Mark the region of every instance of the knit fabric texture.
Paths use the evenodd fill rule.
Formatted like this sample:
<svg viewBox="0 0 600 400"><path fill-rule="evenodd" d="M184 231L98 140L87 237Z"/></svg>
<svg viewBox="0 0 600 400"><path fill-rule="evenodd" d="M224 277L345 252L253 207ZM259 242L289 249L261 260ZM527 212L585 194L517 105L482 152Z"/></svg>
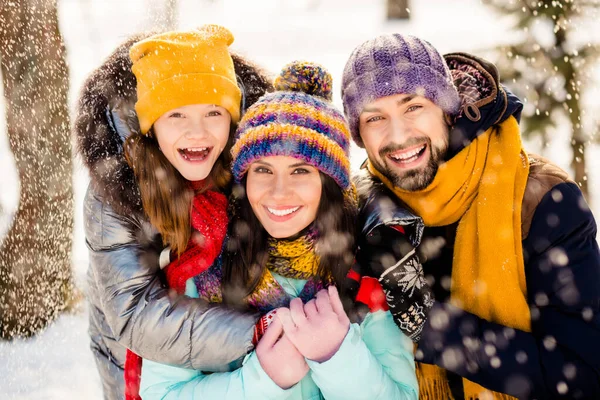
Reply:
<svg viewBox="0 0 600 400"><path fill-rule="evenodd" d="M352 137L358 146L364 147L359 131L359 117L364 107L377 99L398 94L414 94L423 96L437 105L446 113L452 116L459 112L461 102L447 65L441 54L428 42L410 35L404 35L395 33L377 37L361 44L353 51L346 64L342 80L342 97L345 115L348 119Z"/></svg>
<svg viewBox="0 0 600 400"><path fill-rule="evenodd" d="M276 92L267 94L250 107L241 120L236 133L236 141L232 150L232 169L234 180L239 183L243 178L252 163L264 157L273 156L292 156L312 165L335 180L343 190L350 189L350 175L349 148L350 132L343 114L331 104L331 75L323 67L313 63L296 61L286 65L274 83Z"/></svg>
<svg viewBox="0 0 600 400"><path fill-rule="evenodd" d="M135 44L130 51L130 57L133 64L132 69L137 81L137 101L135 107L140 124L141 133L146 134L158 118L169 110L192 104L215 104L227 109L235 123L239 120L240 113L241 91L237 84L233 61L230 55L228 46L235 40L230 30L218 25L205 25L199 28L187 31L168 32L152 36Z"/></svg>

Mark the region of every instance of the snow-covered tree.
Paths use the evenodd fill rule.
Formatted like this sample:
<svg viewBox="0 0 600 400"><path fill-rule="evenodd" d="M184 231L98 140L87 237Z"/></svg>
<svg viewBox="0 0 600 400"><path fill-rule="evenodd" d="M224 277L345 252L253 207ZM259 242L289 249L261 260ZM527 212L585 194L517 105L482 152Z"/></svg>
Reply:
<svg viewBox="0 0 600 400"><path fill-rule="evenodd" d="M498 48L499 57L498 64L503 81L525 100L525 107L523 117L526 135L541 135L545 144L549 141L550 128L557 126L560 119L566 117L572 129L571 146L573 154L571 164L574 174L574 178L586 196L588 195L585 154L586 145L591 141L595 128L585 130L585 110L581 100L583 92L592 84L591 70L600 55L600 38L586 34L586 30L600 18L600 0L483 0L487 4L504 13L514 16L516 21L516 28L522 32L522 40L515 44Z"/></svg>
<svg viewBox="0 0 600 400"><path fill-rule="evenodd" d="M0 2L0 61L5 100L7 134L15 162L20 183L19 204L11 227L0 245L0 337L28 336L34 334L44 327L68 304L73 292L71 266L73 223L73 202L71 146L67 100L68 82L68 70L65 58L65 48L58 24L56 0L13 0Z"/></svg>

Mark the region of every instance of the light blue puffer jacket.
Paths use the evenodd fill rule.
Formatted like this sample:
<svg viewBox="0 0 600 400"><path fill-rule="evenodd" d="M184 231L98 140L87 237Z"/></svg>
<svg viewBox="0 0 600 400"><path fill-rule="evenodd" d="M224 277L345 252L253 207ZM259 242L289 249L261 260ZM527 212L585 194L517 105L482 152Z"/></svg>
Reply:
<svg viewBox="0 0 600 400"><path fill-rule="evenodd" d="M246 357L242 367L232 372L204 374L200 371L175 367L144 360L142 373L141 394L143 399L279 399L293 400L341 399L418 399L418 385L415 373L412 341L397 328L389 312L378 311L368 314L361 325L352 324L338 352L328 361L321 363L306 360L311 370L297 385L285 390L278 387L263 370L254 351ZM306 281L286 278L273 274L278 281L291 296L296 297L302 289ZM191 297L199 297L193 279L189 279L186 294Z"/></svg>

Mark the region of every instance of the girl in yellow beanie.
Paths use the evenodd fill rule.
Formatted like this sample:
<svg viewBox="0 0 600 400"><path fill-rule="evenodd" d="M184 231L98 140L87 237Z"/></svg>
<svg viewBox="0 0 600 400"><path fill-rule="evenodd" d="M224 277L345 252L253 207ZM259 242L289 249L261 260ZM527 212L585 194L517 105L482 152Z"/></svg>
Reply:
<svg viewBox="0 0 600 400"><path fill-rule="evenodd" d="M271 87L269 81L261 71L242 58L231 54L228 47L234 41L231 32L221 26L210 25L189 31L164 33L128 41L117 50L85 83L75 124L75 129L83 159L90 172L91 182L84 204L86 239L90 253L89 285L90 317L90 336L106 399L137 399L141 360L136 354L171 364L214 371L217 366L234 362L251 350L256 315L233 312L224 307L208 309L205 301L173 297L174 292L184 293L186 280L212 265L220 254L227 227L227 194L231 175L229 168L230 150L236 126L245 105L250 105ZM164 288L163 275L171 288Z"/></svg>
<svg viewBox="0 0 600 400"><path fill-rule="evenodd" d="M233 131L240 116L241 89L237 85L233 62L227 47L234 41L231 32L221 26L207 25L199 29L185 32L170 32L152 36L135 44L130 51L133 72L137 81L137 100L135 107L140 126L140 132L131 136L126 143L125 154L138 180L144 211L148 214L150 221L161 233L164 245L169 244L172 251L181 256L187 245L191 234L189 209L193 192L189 189L191 184L196 191L210 189L221 191L226 188L230 180L228 160Z"/></svg>

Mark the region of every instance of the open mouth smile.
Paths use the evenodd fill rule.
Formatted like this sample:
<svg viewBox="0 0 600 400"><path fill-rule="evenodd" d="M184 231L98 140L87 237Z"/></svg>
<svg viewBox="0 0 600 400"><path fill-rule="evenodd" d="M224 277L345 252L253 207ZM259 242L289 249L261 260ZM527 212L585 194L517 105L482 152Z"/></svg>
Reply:
<svg viewBox="0 0 600 400"><path fill-rule="evenodd" d="M285 209L276 209L268 207L267 208L268 211L273 214L277 216L285 216L293 213L297 211L300 207L301 206L295 206L297 207L293 207Z"/></svg>
<svg viewBox="0 0 600 400"><path fill-rule="evenodd" d="M185 161L192 162L201 162L205 160L213 149L212 147L190 147L186 148L178 149L178 152Z"/></svg>
<svg viewBox="0 0 600 400"><path fill-rule="evenodd" d="M387 157L396 164L406 168L412 167L419 163L427 152L428 146L426 142L422 144L409 149L398 151L388 154Z"/></svg>
<svg viewBox="0 0 600 400"><path fill-rule="evenodd" d="M273 220L277 222L281 222L286 221L294 217L298 211L303 207L301 206L277 207L263 206L266 211L268 216Z"/></svg>

